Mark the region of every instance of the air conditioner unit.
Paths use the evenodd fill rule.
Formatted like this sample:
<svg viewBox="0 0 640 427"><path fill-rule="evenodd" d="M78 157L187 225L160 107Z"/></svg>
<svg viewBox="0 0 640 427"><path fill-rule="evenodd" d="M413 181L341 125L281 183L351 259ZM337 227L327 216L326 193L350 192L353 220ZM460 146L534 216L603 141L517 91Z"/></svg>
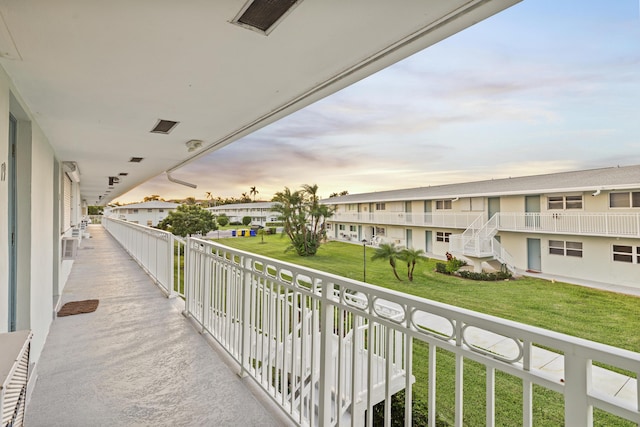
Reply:
<svg viewBox="0 0 640 427"><path fill-rule="evenodd" d="M77 252L78 242L78 238L72 237L66 237L62 239L62 260L71 260L75 259Z"/></svg>
<svg viewBox="0 0 640 427"><path fill-rule="evenodd" d="M2 419L1 425L6 426L19 427L23 426L29 374L30 343L32 335L30 331L18 331L16 332L6 333L0 334L0 348L2 348L2 352L0 352L0 415Z"/></svg>

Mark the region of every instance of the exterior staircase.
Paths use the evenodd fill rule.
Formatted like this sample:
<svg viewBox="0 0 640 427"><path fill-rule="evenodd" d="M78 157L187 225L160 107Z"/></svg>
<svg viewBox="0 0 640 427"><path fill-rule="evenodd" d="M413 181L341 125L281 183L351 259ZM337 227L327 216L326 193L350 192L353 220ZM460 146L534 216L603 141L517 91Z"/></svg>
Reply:
<svg viewBox="0 0 640 427"><path fill-rule="evenodd" d="M450 235L450 252L454 254L458 254L470 259L474 262L476 271L481 271L481 262L486 262L498 270L505 268L515 274L516 270L513 258L502 246L495 237L498 231L500 214L496 212L489 220L485 222L482 216L475 220L461 235Z"/></svg>

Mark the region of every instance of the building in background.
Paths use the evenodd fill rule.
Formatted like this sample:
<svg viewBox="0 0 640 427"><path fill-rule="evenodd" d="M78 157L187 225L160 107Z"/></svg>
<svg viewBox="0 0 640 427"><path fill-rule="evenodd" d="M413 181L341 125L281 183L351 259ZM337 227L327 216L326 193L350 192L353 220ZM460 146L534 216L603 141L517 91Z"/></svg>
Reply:
<svg viewBox="0 0 640 427"><path fill-rule="evenodd" d="M255 202L251 203L229 204L206 208L208 210L217 216L224 214L229 218L230 222L242 222L243 218L248 216L252 218L250 225L259 225L264 227L269 223L278 221L279 214L271 210L275 202Z"/></svg>
<svg viewBox="0 0 640 427"><path fill-rule="evenodd" d="M358 242L389 243L424 250L429 257L444 258L447 251L466 259L478 269L491 267L551 274L573 279L640 287L640 165L473 182L342 196L322 201L336 208L336 212L328 221L328 236L333 239Z"/></svg>
<svg viewBox="0 0 640 427"><path fill-rule="evenodd" d="M131 204L120 206L111 207L107 213L106 209L104 215L113 218L119 219L138 224L155 227L160 222L167 217L168 213L176 209L181 204L156 200L146 202Z"/></svg>

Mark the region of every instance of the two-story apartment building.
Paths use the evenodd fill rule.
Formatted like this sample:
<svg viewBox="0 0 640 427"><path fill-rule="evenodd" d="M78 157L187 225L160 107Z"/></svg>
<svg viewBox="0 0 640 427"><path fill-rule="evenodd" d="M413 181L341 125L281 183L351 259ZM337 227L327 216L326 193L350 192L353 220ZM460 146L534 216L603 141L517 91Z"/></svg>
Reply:
<svg viewBox="0 0 640 427"><path fill-rule="evenodd" d="M105 215L110 217L148 226L156 226L167 216L169 212L176 209L181 204L157 200L145 202L112 207Z"/></svg>
<svg viewBox="0 0 640 427"><path fill-rule="evenodd" d="M487 266L482 262L495 260L515 269L546 273L571 278L640 287L640 165L500 179L351 195L328 199L324 203L335 206L336 212L328 224L330 238L339 240L389 242L402 246L422 249L431 257L443 258L447 251L467 259L479 266Z"/></svg>
<svg viewBox="0 0 640 427"><path fill-rule="evenodd" d="M278 216L277 212L272 211L273 202L254 202L252 203L247 203L229 204L206 208L208 210L217 216L223 214L227 216L231 222L241 222L243 218L248 216L252 218L250 225L258 225L265 226L269 222L274 222L278 221Z"/></svg>

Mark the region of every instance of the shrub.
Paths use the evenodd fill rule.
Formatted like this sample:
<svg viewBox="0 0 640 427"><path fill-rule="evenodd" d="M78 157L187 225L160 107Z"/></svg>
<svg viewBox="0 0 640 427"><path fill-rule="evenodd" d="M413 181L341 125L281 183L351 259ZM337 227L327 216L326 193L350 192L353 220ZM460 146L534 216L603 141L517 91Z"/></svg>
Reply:
<svg viewBox="0 0 640 427"><path fill-rule="evenodd" d="M446 271L450 274L452 274L456 272L463 266L467 265L467 262L463 260L458 259L454 257L451 258L451 259L447 261L446 267Z"/></svg>
<svg viewBox="0 0 640 427"><path fill-rule="evenodd" d="M268 230L268 234L276 234L276 227L268 227L267 230Z"/></svg>
<svg viewBox="0 0 640 427"><path fill-rule="evenodd" d="M482 272L480 273L476 272L464 271L460 271L459 274L462 277L468 279L480 281L491 281L504 280L512 278L511 273L507 272L502 272L490 273Z"/></svg>
<svg viewBox="0 0 640 427"><path fill-rule="evenodd" d="M242 219L242 223L244 226L248 226L250 223L251 225L252 217L250 216L244 216Z"/></svg>
<svg viewBox="0 0 640 427"><path fill-rule="evenodd" d="M229 218L225 215L227 214L222 214L217 217L217 221L219 225L223 227L229 224Z"/></svg>
<svg viewBox="0 0 640 427"><path fill-rule="evenodd" d="M230 225L234 226L238 226L243 225L241 222L237 221L232 221L231 220Z"/></svg>
<svg viewBox="0 0 640 427"><path fill-rule="evenodd" d="M280 227L284 225L284 223L282 222L266 222L265 226L266 225L268 227Z"/></svg>
<svg viewBox="0 0 640 427"><path fill-rule="evenodd" d="M447 270L447 265L446 263L438 262L436 264L436 272L443 274L450 274Z"/></svg>

